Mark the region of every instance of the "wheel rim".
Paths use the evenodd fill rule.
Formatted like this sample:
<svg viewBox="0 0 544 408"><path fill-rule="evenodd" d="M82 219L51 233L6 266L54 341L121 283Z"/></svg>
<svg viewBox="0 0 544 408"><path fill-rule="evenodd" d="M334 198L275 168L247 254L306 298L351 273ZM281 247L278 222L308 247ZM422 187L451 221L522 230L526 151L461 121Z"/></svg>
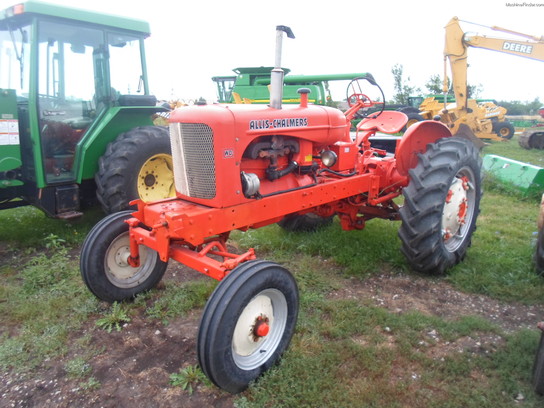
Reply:
<svg viewBox="0 0 544 408"><path fill-rule="evenodd" d="M419 122L417 119L409 119L407 123L406 124L406 129L407 129L413 125Z"/></svg>
<svg viewBox="0 0 544 408"><path fill-rule="evenodd" d="M138 177L138 194L141 199L146 202L154 201L175 196L174 178L173 173L172 157L168 154L157 154L148 159L141 168Z"/></svg>
<svg viewBox="0 0 544 408"><path fill-rule="evenodd" d="M510 132L508 128L506 127L504 127L499 130L500 137L505 138L509 136Z"/></svg>
<svg viewBox="0 0 544 408"><path fill-rule="evenodd" d="M158 254L144 246L139 246L140 266L135 268L128 264L128 258L130 255L130 241L128 232L117 237L110 245L106 251L105 264L106 275L109 281L116 286L122 288L131 288L137 286L148 278L153 273L154 267L157 261Z"/></svg>
<svg viewBox="0 0 544 408"><path fill-rule="evenodd" d="M462 168L454 178L451 184L446 198L442 216L442 229L441 231L445 246L449 252L454 252L461 246L470 230L475 209L476 192L474 182L474 175L471 169L467 168Z"/></svg>
<svg viewBox="0 0 544 408"><path fill-rule="evenodd" d="M288 316L287 302L283 293L276 289L267 289L254 296L243 310L238 319L233 333L232 344L232 355L235 363L240 369L251 370L260 366L274 354L283 336Z"/></svg>

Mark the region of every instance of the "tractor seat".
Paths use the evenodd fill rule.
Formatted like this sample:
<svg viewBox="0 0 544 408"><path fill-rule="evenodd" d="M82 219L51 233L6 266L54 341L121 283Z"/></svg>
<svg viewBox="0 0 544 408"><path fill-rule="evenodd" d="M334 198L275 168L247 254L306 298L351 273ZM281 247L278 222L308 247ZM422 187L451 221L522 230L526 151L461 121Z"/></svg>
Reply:
<svg viewBox="0 0 544 408"><path fill-rule="evenodd" d="M357 126L357 130L362 131L369 131L376 130L384 133L391 134L400 132L404 127L409 119L404 113L397 111L384 111L377 116L373 114L363 119Z"/></svg>

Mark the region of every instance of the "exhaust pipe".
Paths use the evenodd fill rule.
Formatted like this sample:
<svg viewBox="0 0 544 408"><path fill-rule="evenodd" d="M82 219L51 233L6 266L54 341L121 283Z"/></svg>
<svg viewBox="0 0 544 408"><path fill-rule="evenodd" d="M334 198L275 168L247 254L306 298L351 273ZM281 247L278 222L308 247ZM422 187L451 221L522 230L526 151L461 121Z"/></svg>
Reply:
<svg viewBox="0 0 544 408"><path fill-rule="evenodd" d="M283 33L285 32L288 38L294 39L295 37L291 29L286 26L276 26L276 40L275 63L274 68L271 72L270 108L281 109L282 105L284 72L281 67L282 42L283 38Z"/></svg>

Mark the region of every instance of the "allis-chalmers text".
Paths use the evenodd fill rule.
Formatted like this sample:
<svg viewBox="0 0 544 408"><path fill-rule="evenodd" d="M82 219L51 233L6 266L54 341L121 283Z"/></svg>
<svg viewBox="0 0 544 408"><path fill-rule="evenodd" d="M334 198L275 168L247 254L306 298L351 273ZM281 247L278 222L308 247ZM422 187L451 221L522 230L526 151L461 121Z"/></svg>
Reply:
<svg viewBox="0 0 544 408"><path fill-rule="evenodd" d="M308 118L285 118L281 119L273 119L251 120L249 123L249 129L252 130L268 129L277 128L300 127L304 127L308 126Z"/></svg>

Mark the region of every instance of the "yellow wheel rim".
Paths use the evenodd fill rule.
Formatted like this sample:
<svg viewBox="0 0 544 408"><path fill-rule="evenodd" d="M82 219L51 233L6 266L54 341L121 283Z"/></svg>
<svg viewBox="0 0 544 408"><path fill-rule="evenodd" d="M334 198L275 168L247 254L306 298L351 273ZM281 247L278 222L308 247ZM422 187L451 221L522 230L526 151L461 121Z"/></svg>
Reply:
<svg viewBox="0 0 544 408"><path fill-rule="evenodd" d="M407 130L410 126L415 125L413 124L420 122L416 119L409 119L406 125Z"/></svg>
<svg viewBox="0 0 544 408"><path fill-rule="evenodd" d="M137 187L139 197L145 202L150 202L175 196L175 191L172 160L172 156L168 154L157 154L148 159L141 168L138 177L138 183Z"/></svg>

